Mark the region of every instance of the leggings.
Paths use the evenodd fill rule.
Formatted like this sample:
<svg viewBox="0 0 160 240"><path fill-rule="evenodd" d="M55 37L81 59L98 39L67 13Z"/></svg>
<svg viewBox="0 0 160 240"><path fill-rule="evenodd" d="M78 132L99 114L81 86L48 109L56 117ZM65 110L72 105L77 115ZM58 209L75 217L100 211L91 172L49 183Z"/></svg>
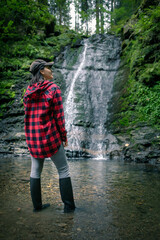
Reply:
<svg viewBox="0 0 160 240"><path fill-rule="evenodd" d="M57 169L59 175L59 179L70 177L69 168L66 158L66 157L63 145L61 145L58 151L56 154L50 157L53 162L55 165ZM40 178L41 176L42 171L44 162L44 159L36 158L35 159L32 155L31 157L31 175L29 175L33 178Z"/></svg>

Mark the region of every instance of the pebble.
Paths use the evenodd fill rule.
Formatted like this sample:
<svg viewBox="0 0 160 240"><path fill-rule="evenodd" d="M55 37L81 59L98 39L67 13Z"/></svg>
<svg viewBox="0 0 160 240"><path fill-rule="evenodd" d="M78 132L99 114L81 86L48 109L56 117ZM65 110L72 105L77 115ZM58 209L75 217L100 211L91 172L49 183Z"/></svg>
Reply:
<svg viewBox="0 0 160 240"><path fill-rule="evenodd" d="M60 227L65 228L67 225L68 224L62 223L58 224L56 224Z"/></svg>

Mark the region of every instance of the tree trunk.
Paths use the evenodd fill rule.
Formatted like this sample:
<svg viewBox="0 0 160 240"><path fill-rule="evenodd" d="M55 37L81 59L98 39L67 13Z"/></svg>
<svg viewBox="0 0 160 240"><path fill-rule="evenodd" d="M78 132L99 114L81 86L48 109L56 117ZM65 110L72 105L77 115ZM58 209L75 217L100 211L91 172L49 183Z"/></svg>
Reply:
<svg viewBox="0 0 160 240"><path fill-rule="evenodd" d="M114 0L111 0L111 12L113 12L114 6Z"/></svg>
<svg viewBox="0 0 160 240"><path fill-rule="evenodd" d="M62 12L60 7L59 10L59 24L62 25Z"/></svg>
<svg viewBox="0 0 160 240"><path fill-rule="evenodd" d="M87 27L86 31L87 37L89 33L88 28L88 19L86 23L86 29Z"/></svg>
<svg viewBox="0 0 160 240"><path fill-rule="evenodd" d="M96 34L99 34L99 17L100 13L99 8L99 0L96 0Z"/></svg>
<svg viewBox="0 0 160 240"><path fill-rule="evenodd" d="M104 32L104 14L102 9L100 13L101 19L101 34L105 33Z"/></svg>

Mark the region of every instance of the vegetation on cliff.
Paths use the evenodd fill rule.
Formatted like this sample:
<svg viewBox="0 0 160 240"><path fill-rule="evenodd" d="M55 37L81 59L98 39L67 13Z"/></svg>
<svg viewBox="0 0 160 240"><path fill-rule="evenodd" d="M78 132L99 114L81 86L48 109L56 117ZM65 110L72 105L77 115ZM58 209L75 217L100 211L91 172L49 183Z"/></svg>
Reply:
<svg viewBox="0 0 160 240"><path fill-rule="evenodd" d="M122 43L122 57L128 68L129 74L129 79L124 87L124 91L123 95L120 100L121 104L121 107L116 117L115 125L125 126L131 126L138 123L146 123L152 126L160 127L160 118L159 120L160 112L160 6L158 1L145 0L135 14L131 17L123 28L116 28L120 30L121 29L123 42Z"/></svg>

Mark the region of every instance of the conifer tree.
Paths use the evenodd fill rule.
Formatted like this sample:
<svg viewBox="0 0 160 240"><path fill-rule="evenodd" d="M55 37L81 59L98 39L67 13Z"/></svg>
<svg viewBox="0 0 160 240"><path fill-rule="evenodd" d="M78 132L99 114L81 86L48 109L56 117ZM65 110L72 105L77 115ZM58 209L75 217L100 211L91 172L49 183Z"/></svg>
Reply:
<svg viewBox="0 0 160 240"><path fill-rule="evenodd" d="M82 27L85 22L86 25L86 32L88 36L88 22L90 13L89 12L89 0L81 0L81 12L80 13L81 15Z"/></svg>
<svg viewBox="0 0 160 240"><path fill-rule="evenodd" d="M64 25L69 26L70 16L70 10L69 6L71 2L70 0L50 0L50 9L51 13L55 16L58 21L59 25Z"/></svg>

